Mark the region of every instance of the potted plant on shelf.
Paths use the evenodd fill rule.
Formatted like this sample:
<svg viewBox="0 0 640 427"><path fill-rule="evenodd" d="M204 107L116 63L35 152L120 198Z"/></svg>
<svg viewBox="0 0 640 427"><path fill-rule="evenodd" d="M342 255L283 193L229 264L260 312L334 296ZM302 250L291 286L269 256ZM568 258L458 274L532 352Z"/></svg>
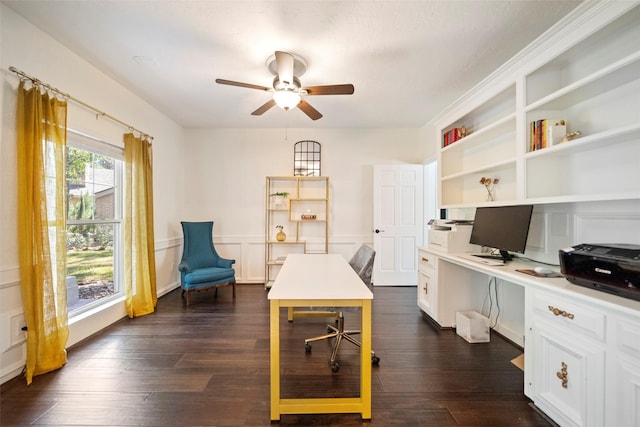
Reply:
<svg viewBox="0 0 640 427"><path fill-rule="evenodd" d="M269 195L272 199L272 207L278 209L286 207L285 199L288 198L289 194L288 192L277 192Z"/></svg>
<svg viewBox="0 0 640 427"><path fill-rule="evenodd" d="M276 229L279 231L276 234L276 240L281 242L286 240L286 235L283 231L283 226L281 225L276 225Z"/></svg>

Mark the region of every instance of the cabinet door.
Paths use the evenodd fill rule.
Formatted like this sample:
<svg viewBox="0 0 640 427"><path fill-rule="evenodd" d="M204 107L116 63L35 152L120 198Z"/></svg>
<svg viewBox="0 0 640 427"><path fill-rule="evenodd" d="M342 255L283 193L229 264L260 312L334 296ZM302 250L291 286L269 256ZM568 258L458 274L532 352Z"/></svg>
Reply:
<svg viewBox="0 0 640 427"><path fill-rule="evenodd" d="M607 425L625 427L640 427L640 318L628 318L620 316L613 322L614 328L615 345L607 359L611 370L607 378L609 382L607 396L608 400L607 409Z"/></svg>
<svg viewBox="0 0 640 427"><path fill-rule="evenodd" d="M437 278L434 270L426 269L419 269L418 276L418 306L428 315L435 320L437 316L435 310L436 306L435 301L435 293L437 289Z"/></svg>
<svg viewBox="0 0 640 427"><path fill-rule="evenodd" d="M423 250L418 250L418 283L417 290L418 304L419 308L434 320L437 320L437 261L437 257Z"/></svg>
<svg viewBox="0 0 640 427"><path fill-rule="evenodd" d="M604 350L601 345L590 341L578 339L568 330L559 329L554 325L537 317L534 326L534 339L532 355L533 361L533 402L544 412L561 425L572 426L604 426L604 407L605 397L604 393L605 365Z"/></svg>
<svg viewBox="0 0 640 427"><path fill-rule="evenodd" d="M614 388L608 396L610 402L607 408L607 417L608 421L607 425L623 427L635 427L640 426L640 361L623 356L618 358L614 361L615 366L613 375L614 383Z"/></svg>

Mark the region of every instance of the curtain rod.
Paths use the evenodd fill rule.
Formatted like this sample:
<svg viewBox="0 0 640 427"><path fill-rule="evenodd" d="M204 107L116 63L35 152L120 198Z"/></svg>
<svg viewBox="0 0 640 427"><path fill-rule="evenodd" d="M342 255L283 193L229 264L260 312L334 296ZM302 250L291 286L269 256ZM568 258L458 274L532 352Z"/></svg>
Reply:
<svg viewBox="0 0 640 427"><path fill-rule="evenodd" d="M100 110L60 90L45 83L34 77L28 75L12 66L10 66L8 70L21 77L30 81L37 86L41 86L67 99L69 99L87 109L96 113L96 119L100 116L108 119L122 126L127 128L131 131L137 132L142 136L147 139L153 140L153 137L146 133L141 131L130 125Z"/></svg>

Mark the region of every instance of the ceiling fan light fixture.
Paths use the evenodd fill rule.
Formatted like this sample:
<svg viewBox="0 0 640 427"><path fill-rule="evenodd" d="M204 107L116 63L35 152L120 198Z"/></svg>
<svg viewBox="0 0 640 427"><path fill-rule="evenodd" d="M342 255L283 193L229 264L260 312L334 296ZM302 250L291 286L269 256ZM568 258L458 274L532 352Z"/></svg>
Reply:
<svg viewBox="0 0 640 427"><path fill-rule="evenodd" d="M269 70L275 75L272 85L272 89L265 86L246 83L222 79L215 79L216 83L253 89L272 93L272 97L250 114L257 116L261 115L276 105L286 111L297 107L312 120L317 120L323 117L321 113L301 97L309 95L352 95L355 87L351 84L327 85L302 87L299 77L306 71L306 62L292 53L277 51L267 61Z"/></svg>
<svg viewBox="0 0 640 427"><path fill-rule="evenodd" d="M274 100L278 106L286 111L290 109L295 108L299 103L301 99L300 94L291 90L279 90L274 92L273 97Z"/></svg>

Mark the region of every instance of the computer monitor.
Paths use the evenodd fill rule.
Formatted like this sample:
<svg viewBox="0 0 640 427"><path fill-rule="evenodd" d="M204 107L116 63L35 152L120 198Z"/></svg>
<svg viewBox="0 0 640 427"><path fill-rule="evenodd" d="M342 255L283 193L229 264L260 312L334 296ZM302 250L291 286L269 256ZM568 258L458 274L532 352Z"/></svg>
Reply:
<svg viewBox="0 0 640 427"><path fill-rule="evenodd" d="M532 213L533 205L518 205L514 206L477 207L470 238L470 243L496 249L500 251L500 256L505 262L513 259L509 252L513 252L524 253L528 235Z"/></svg>

